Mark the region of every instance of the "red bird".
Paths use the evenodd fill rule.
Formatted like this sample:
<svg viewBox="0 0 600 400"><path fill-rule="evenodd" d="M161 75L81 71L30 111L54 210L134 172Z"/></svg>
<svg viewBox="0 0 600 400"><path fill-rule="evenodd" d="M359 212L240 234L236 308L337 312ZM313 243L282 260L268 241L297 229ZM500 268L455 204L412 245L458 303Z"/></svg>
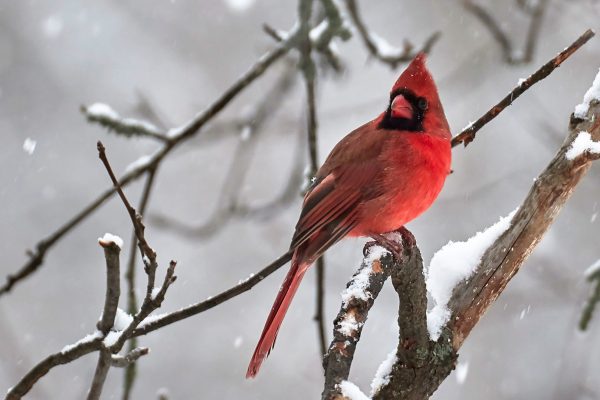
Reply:
<svg viewBox="0 0 600 400"><path fill-rule="evenodd" d="M303 206L290 247L293 252L291 266L272 307L248 368L246 378L254 377L272 348L283 318L306 271L328 248L346 236L365 236L373 238L387 248L392 245L382 234L399 229L428 209L440 192L450 170L451 160L451 134L434 81L425 65L426 57L421 52L410 64L393 86L388 107L381 115L350 133L337 144L315 176L313 183L304 199Z"/></svg>

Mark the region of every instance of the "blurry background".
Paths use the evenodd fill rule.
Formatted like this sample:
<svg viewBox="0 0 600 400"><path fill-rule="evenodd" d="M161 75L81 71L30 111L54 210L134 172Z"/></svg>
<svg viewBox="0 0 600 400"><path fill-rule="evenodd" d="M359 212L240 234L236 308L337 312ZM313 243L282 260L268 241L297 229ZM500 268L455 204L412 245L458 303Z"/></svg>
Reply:
<svg viewBox="0 0 600 400"><path fill-rule="evenodd" d="M149 104L167 128L182 124L219 95L273 43L261 30L262 22L287 30L296 20L296 2L276 0L170 1L0 1L0 229L1 279L25 263L24 251L55 229L110 185L97 156L96 141L102 138L115 169L121 174L129 163L159 147L153 140L122 138L86 122L78 106L103 101L125 116L146 117ZM439 399L600 399L600 363L599 316L584 335L576 330L577 320L590 288L582 272L599 257L600 172L596 165L580 185L556 222L522 269L465 343L459 359L466 377L450 376L433 397ZM246 366L285 271L281 270L247 293L215 309L141 338L141 344L151 348L151 354L140 360L133 399L152 399L161 388L168 390L170 399L298 399L319 398L323 386L314 321L314 271L308 274L283 325L275 349L256 380L244 380ZM600 65L600 38L594 38L551 76L532 89L482 131L471 147L454 149L453 172L434 208L408 226L415 234L426 262L447 240L462 240L514 210L564 139L569 115L590 85ZM534 57L531 64L508 65L488 29L457 1L389 0L374 2L360 1L363 18L370 28L398 47L406 37L418 46L435 30L443 32L428 61L455 135L533 71L588 28L599 28L600 4L594 0L550 1L545 11ZM95 239L109 231L131 241L131 224L120 201L112 200L50 250L42 269L0 299L0 388L9 389L40 359L93 331L104 300L104 257ZM161 311L173 310L224 290L276 258L287 248L302 200L299 194L283 208L266 213L268 218L234 219L203 238L180 234L148 219L147 236L164 268L170 258L178 260L178 281L169 292ZM207 132L186 143L162 165L146 216L165 215L194 227L209 219L217 206L225 174L240 138L238 129L217 127L239 118L269 90L284 65L275 66L223 111ZM318 85L319 149L321 162L340 137L385 109L389 90L404 65L394 70L369 58L358 37L338 45L347 70L340 76L320 75ZM304 91L297 77L295 87L284 98L277 113L260 134L241 194L243 201L257 206L277 197L289 179L297 148L304 135ZM367 393L375 369L396 344L397 299L389 283L371 311L352 369L351 379ZM88 389L97 358L91 355L66 366L55 368L35 386L28 399L82 398ZM340 293L360 262L363 240L349 239L327 252L326 287L327 334L340 305ZM518 50L524 47L529 18L512 0L479 3L498 19ZM111 369L103 398L121 398L122 370ZM125 191L137 203L141 186L138 182Z"/></svg>

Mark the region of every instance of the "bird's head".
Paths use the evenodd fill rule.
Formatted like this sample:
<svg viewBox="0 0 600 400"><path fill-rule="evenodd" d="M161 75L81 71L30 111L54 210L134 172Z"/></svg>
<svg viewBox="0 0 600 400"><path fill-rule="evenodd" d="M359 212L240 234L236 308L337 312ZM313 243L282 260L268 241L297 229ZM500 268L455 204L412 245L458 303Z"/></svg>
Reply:
<svg viewBox="0 0 600 400"><path fill-rule="evenodd" d="M426 66L426 57L425 53L419 53L402 73L394 85L390 94L390 101L387 109L380 118L379 126L384 129L424 132L432 135L441 136L449 140L451 137L449 128L434 80Z"/></svg>

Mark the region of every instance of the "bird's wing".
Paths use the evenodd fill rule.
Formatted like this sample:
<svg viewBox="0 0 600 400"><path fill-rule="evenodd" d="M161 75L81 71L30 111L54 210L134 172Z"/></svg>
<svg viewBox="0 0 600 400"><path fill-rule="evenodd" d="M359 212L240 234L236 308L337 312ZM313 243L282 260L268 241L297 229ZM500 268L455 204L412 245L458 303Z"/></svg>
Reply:
<svg viewBox="0 0 600 400"><path fill-rule="evenodd" d="M327 175L317 180L305 198L302 210L291 244L291 248L297 248L311 238L310 249L306 249L307 255L312 258L321 254L329 247L349 233L358 223L358 214L361 203L369 199L379 196L378 189L379 185L375 184L380 178L380 167L376 160L371 159L363 162L355 162L336 168Z"/></svg>

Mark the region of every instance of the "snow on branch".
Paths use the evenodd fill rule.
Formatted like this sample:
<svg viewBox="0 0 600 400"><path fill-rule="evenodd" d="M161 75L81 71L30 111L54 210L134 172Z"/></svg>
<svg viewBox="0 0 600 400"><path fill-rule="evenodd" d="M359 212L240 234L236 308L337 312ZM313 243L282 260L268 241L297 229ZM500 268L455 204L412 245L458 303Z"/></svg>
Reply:
<svg viewBox="0 0 600 400"><path fill-rule="evenodd" d="M577 118L585 118L590 106L590 103L595 100L600 102L600 68L599 71L595 78L591 87L585 93L583 98L583 102L576 106L574 112L574 116Z"/></svg>
<svg viewBox="0 0 600 400"><path fill-rule="evenodd" d="M503 233L508 229L511 220L517 210L513 210L510 214L484 230L477 233L466 241L450 242L444 246L433 255L429 266L426 270L426 278L427 290L434 303L427 316L428 328L430 338L435 341L439 338L442 328L450 318L450 311L447 306L455 286L462 281L466 280L474 274L485 252L497 239Z"/></svg>
<svg viewBox="0 0 600 400"><path fill-rule="evenodd" d="M152 124L146 121L122 117L108 105L101 103L95 103L89 106L81 106L81 111L86 117L89 122L97 123L111 131L129 137L148 137L164 141L168 141L166 134Z"/></svg>

